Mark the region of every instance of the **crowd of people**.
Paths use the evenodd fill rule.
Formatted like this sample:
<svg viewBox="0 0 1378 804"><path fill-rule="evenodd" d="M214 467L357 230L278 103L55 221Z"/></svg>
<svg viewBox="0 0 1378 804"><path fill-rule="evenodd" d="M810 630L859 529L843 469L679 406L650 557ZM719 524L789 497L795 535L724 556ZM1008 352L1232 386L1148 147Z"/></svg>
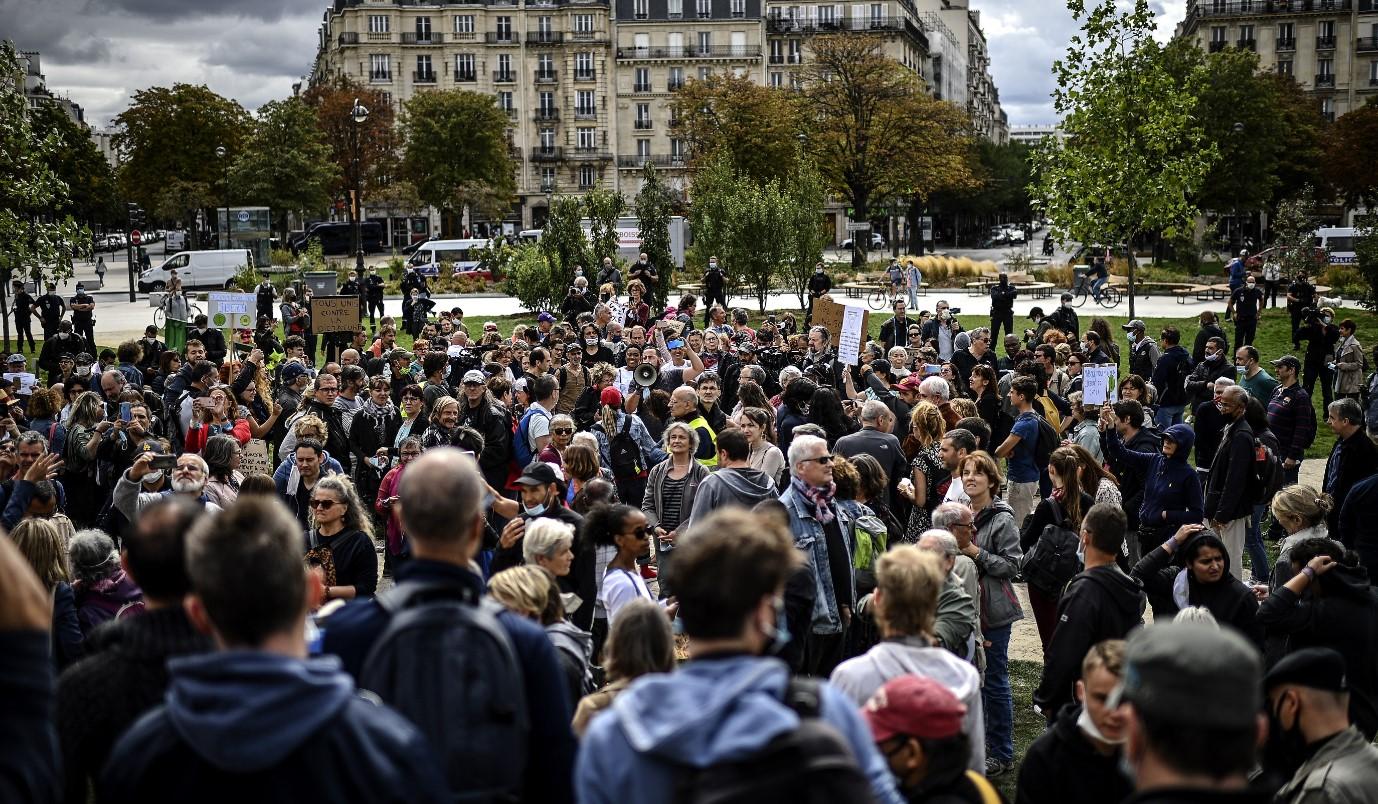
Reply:
<svg viewBox="0 0 1378 804"><path fill-rule="evenodd" d="M1318 426L1305 361L1235 344L1208 311L1191 345L1174 326L1122 325L1123 347L1104 318L1082 328L1069 299L1014 333L1001 277L1000 349L989 327L966 329L945 300L911 318L905 298L855 358L839 354L839 334L784 313L751 328L747 312L687 296L660 310L655 272L640 264L573 286L579 301L503 332L415 295L407 320L309 338L291 327L301 308L270 293L257 331L230 336L193 321L183 349L167 349L157 330L100 353L64 319L44 326L47 366L11 354L0 393L0 509L9 538L0 539L0 801L299 801L1001 801L993 780L1018 769L1015 802L1371 801L1378 797L1378 658L1367 646L1378 633L1378 528L1361 513L1378 500L1377 387L1351 319L1334 326L1325 422ZM1011 634L1031 614L1042 650L1042 676L1030 700L1017 700L1011 684ZM1320 425L1336 435L1319 487L1298 480ZM1121 366L1111 399L1087 403L1083 371L1102 363ZM1016 707L1034 710L1048 728L1019 758L1013 739ZM1332 326L1328 310L1299 316L1297 339Z"/></svg>

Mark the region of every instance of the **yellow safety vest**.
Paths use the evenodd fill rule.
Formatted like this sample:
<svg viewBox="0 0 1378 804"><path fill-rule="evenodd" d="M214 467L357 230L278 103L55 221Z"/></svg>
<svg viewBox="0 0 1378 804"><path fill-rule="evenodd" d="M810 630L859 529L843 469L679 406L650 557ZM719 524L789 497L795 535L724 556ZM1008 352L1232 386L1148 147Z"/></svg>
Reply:
<svg viewBox="0 0 1378 804"><path fill-rule="evenodd" d="M687 423L689 427L697 431L701 429L708 431L710 441L713 446L712 455L708 458L698 459L701 464L710 469L716 469L718 462L716 451L716 434L703 416L699 415Z"/></svg>

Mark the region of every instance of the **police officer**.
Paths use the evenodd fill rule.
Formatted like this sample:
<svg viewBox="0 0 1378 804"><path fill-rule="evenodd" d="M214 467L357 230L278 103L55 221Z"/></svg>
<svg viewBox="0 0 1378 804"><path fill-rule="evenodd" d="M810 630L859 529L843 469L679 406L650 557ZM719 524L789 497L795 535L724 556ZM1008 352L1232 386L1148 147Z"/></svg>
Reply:
<svg viewBox="0 0 1378 804"><path fill-rule="evenodd" d="M384 316L383 304L385 285L384 279L379 276L375 267L370 267L364 285L369 318L371 327L376 325L375 312L378 317Z"/></svg>
<svg viewBox="0 0 1378 804"><path fill-rule="evenodd" d="M256 317L261 318L265 317L273 318L273 308L277 295L276 290L269 279L265 276L260 284L256 289Z"/></svg>
<svg viewBox="0 0 1378 804"><path fill-rule="evenodd" d="M22 344L27 336L30 352L36 351L36 347L31 328L31 319L34 310L35 300L32 295L27 292L24 282L16 280L12 283L14 300L13 309L16 326L17 337L22 349Z"/></svg>
<svg viewBox="0 0 1378 804"><path fill-rule="evenodd" d="M39 316L45 340L52 338L57 331L59 323L66 311L66 302L56 293L56 283L49 282L46 286L46 293L35 302L33 309Z"/></svg>

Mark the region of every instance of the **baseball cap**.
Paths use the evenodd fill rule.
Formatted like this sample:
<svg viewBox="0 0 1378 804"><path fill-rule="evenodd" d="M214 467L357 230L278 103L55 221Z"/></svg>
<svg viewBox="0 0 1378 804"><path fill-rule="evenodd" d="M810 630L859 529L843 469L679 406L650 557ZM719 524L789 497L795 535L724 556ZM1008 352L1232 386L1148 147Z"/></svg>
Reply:
<svg viewBox="0 0 1378 804"><path fill-rule="evenodd" d="M757 350L757 347L749 341L744 341L736 346L736 351L750 353L754 354Z"/></svg>
<svg viewBox="0 0 1378 804"><path fill-rule="evenodd" d="M600 404L616 407L620 407L623 401L621 392L615 387L610 386L601 390L600 399Z"/></svg>
<svg viewBox="0 0 1378 804"><path fill-rule="evenodd" d="M1294 684L1312 689L1334 692L1348 692L1350 688L1347 680L1345 660L1341 654L1331 648L1313 647L1295 651L1279 661L1265 676L1263 686L1266 691L1284 684Z"/></svg>
<svg viewBox="0 0 1378 804"><path fill-rule="evenodd" d="M298 363L289 363L281 370L281 378L284 383L290 383L294 382L299 378L308 374L307 368Z"/></svg>
<svg viewBox="0 0 1378 804"><path fill-rule="evenodd" d="M76 358L74 354L70 353L62 353L59 358L59 361L63 361L74 362Z"/></svg>
<svg viewBox="0 0 1378 804"><path fill-rule="evenodd" d="M882 742L901 735L924 739L946 739L960 735L966 708L949 689L935 680L914 675L903 675L889 681L872 695L863 707L862 713L870 728L875 742Z"/></svg>
<svg viewBox="0 0 1378 804"><path fill-rule="evenodd" d="M1277 359L1270 361L1273 366L1286 366L1294 370L1301 370L1301 363L1297 358L1291 355L1285 355Z"/></svg>
<svg viewBox="0 0 1378 804"><path fill-rule="evenodd" d="M17 354L12 354L8 357L6 362L11 365L16 364L26 364L26 359L23 355L15 353Z"/></svg>
<svg viewBox="0 0 1378 804"><path fill-rule="evenodd" d="M553 322L556 320L554 316L548 312L540 312L537 318L538 322Z"/></svg>
<svg viewBox="0 0 1378 804"><path fill-rule="evenodd" d="M898 389L906 391L918 391L921 383L922 379L915 374L911 374L896 385Z"/></svg>
<svg viewBox="0 0 1378 804"><path fill-rule="evenodd" d="M534 486L559 482L561 478L553 465L545 462L537 461L527 466L519 477L514 482L519 485Z"/></svg>
<svg viewBox="0 0 1378 804"><path fill-rule="evenodd" d="M1134 319L1125 324L1122 325L1122 330L1126 331L1126 332L1134 330L1146 330L1146 325L1144 321L1139 319Z"/></svg>
<svg viewBox="0 0 1378 804"><path fill-rule="evenodd" d="M1257 649L1236 631L1195 623L1166 623L1153 625L1131 634L1126 647L1123 681L1111 695L1107 705L1117 707L1124 702L1132 702L1138 710L1156 719L1201 728L1250 728L1262 706L1262 661Z"/></svg>
<svg viewBox="0 0 1378 804"><path fill-rule="evenodd" d="M467 371L463 376L461 384L466 384L475 383L482 384L486 382L486 378L483 372L476 369Z"/></svg>

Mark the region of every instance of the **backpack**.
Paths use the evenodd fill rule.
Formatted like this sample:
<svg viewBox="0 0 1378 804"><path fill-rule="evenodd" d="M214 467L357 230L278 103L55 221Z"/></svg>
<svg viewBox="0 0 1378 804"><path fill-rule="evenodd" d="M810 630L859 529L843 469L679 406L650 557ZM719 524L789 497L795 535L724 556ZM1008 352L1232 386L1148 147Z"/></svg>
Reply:
<svg viewBox="0 0 1378 804"><path fill-rule="evenodd" d="M876 515L863 515L855 518L852 523L852 562L857 578L858 587L874 588L874 565L879 556L887 550L888 530L884 523Z"/></svg>
<svg viewBox="0 0 1378 804"><path fill-rule="evenodd" d="M610 467L616 480L624 480L638 477L642 471L641 464L642 457L640 448L629 433L631 416L624 413L624 420L621 430L609 435L609 443ZM597 429L604 430L600 422Z"/></svg>
<svg viewBox="0 0 1378 804"><path fill-rule="evenodd" d="M676 804L833 804L837 802L871 801L873 797L869 783L860 770L850 748L840 733L830 724L820 719L821 702L820 685L817 679L796 677L789 680L782 700L801 718L798 728L779 735L755 753L736 761L720 763L702 768L685 767L677 777L672 801Z"/></svg>
<svg viewBox="0 0 1378 804"><path fill-rule="evenodd" d="M417 726L435 750L456 800L496 801L519 797L527 764L527 748L530 723L521 665L508 635L497 619L502 607L490 599L480 599L475 591L437 584L405 582L377 595L376 600L390 621L368 653L359 677L359 687L372 691Z"/></svg>
<svg viewBox="0 0 1378 804"><path fill-rule="evenodd" d="M535 456L530 441L529 431L531 418L535 415L541 415L550 418L544 411L533 407L529 409L522 415L517 427L516 436L513 440L513 451L519 469L525 467L531 463Z"/></svg>
<svg viewBox="0 0 1378 804"><path fill-rule="evenodd" d="M1060 445L1061 441L1059 434L1047 418L1035 415L1038 423L1038 438L1034 448L1035 463L1040 469L1047 466L1053 451Z"/></svg>
<svg viewBox="0 0 1378 804"><path fill-rule="evenodd" d="M1054 503L1052 507L1056 521L1045 526L1033 548L1025 555L1021 562L1023 577L1029 585L1056 599L1065 587L1084 567L1077 555L1080 539L1079 534L1066 527L1060 504Z"/></svg>
<svg viewBox="0 0 1378 804"><path fill-rule="evenodd" d="M1255 437L1251 489L1253 493L1252 502L1257 505L1267 502L1281 489L1284 483L1284 474L1282 462L1271 448Z"/></svg>

